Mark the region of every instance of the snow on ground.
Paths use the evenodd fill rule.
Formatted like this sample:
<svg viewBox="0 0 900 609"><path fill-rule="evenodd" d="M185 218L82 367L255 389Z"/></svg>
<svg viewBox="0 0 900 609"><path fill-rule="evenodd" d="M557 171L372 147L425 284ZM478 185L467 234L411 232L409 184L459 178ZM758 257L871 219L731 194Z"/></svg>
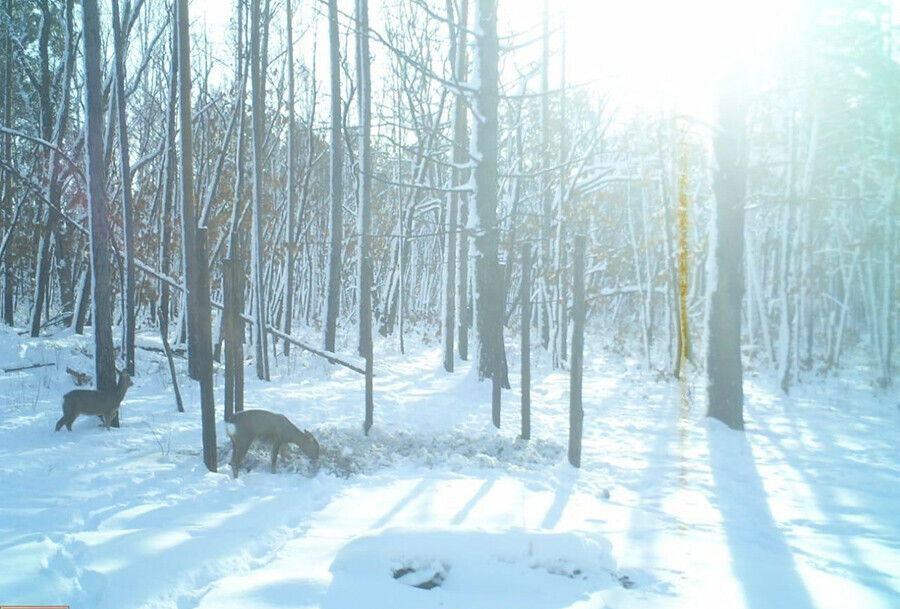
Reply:
<svg viewBox="0 0 900 609"><path fill-rule="evenodd" d="M566 463L568 377L537 360L533 380L533 440L518 441L518 391L505 392L502 430L490 427L490 392L464 361L453 375L442 371L438 346L418 346L402 357L388 344L376 371L376 425L370 437L362 435L362 381L356 374L299 353L281 361L272 384L248 379L246 406L280 411L317 436L323 452L315 468L296 450L270 475L266 448L250 451L238 481L229 476L230 443L218 424L220 474L207 473L200 459L199 389L181 380L188 413L177 414L163 357L155 351L139 350L139 376L123 404L121 429L105 432L94 417L79 417L71 431L53 432L63 394L75 385L65 368L91 372L91 339L67 334L33 340L0 328L0 369L44 362L50 366L0 375L0 604L62 603L85 609L178 608L516 608L611 607L884 608L900 606L900 415L898 394L878 395L862 381L866 371L802 385L785 398L768 378L749 376L745 382L747 431L741 435L705 418L702 379L693 378L687 392L623 357L597 347L586 353L584 467L576 471ZM518 354L510 352L510 371L518 370ZM150 335L138 337L143 346L156 344ZM221 414L221 370L217 398Z"/></svg>

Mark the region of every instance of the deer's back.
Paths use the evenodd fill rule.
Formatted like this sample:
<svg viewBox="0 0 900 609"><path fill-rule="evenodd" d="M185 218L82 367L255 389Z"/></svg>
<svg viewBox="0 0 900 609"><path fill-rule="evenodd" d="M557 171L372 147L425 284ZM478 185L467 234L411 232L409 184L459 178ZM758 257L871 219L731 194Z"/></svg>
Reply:
<svg viewBox="0 0 900 609"><path fill-rule="evenodd" d="M235 434L268 442L274 442L288 440L300 432L297 429L286 416L259 409L254 409L235 413L228 421L236 426Z"/></svg>
<svg viewBox="0 0 900 609"><path fill-rule="evenodd" d="M106 413L115 407L115 396L109 393L92 390L75 389L65 394L63 400L63 407L74 409L81 413L85 414L98 415Z"/></svg>

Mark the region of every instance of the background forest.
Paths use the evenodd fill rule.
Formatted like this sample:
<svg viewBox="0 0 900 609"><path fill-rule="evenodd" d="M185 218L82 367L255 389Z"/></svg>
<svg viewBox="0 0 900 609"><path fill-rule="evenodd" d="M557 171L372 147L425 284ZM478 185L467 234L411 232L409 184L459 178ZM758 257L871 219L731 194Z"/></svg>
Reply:
<svg viewBox="0 0 900 609"><path fill-rule="evenodd" d="M895 608L899 597L900 418L894 353L900 338L900 5L890 0L616 1L556 0L0 0L0 489L0 602L103 608L447 608ZM272 454L251 440L275 436ZM95 429L97 412L116 429Z"/></svg>
<svg viewBox="0 0 900 609"><path fill-rule="evenodd" d="M898 69L889 3L836 1L804 4L791 28L793 40L752 63L748 84L745 282L742 341L746 362L774 368L785 391L804 376L833 373L848 349L862 348L872 363L873 382L888 386L897 331L897 263ZM684 116L670 97L654 108L616 108L602 82L566 83L566 64L585 60L566 54L565 24L556 12L524 32L501 32L497 157L496 241L502 278L504 326L521 324L518 289L523 242L534 246L533 326L555 363L566 361L573 233L588 235L586 283L588 318L616 342L640 349L647 366L672 374L678 367L679 178L686 176L689 282L687 313L692 343L702 338L711 200L708 117ZM339 6L330 50L314 43L330 24L325 3L296 8L282 0L237 3L222 45L211 45L201 25L191 28L192 194L198 226L207 226L211 299L221 301L221 259L238 257L262 288L250 306L287 333L298 324L327 328L326 348L357 323L360 185L360 87L354 67L356 17ZM479 82L471 76L472 34L457 24L474 21L470 6L419 1L379 7L378 29L368 30L372 56L369 242L374 325L381 335L400 336L408 324L452 343L466 359L473 317L472 206L471 101ZM82 329L89 314L88 206L84 178L86 144L80 8L70 1L6 2L3 18L2 279L4 321L27 327L33 336L59 325ZM176 22L171 5L139 1L120 6L118 28L110 27L111 12L101 12L103 189L108 197L114 325L133 313L137 329L165 325L177 344L185 335L182 294L166 285L184 281L183 224ZM133 251L135 265L132 306L122 252ZM340 104L327 84L328 73L339 83ZM339 59L329 71L329 53Z"/></svg>

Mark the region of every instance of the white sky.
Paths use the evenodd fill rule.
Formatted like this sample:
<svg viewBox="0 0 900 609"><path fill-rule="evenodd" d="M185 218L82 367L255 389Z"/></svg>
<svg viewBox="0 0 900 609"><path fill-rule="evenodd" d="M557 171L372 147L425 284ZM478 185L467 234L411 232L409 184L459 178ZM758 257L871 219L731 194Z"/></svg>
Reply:
<svg viewBox="0 0 900 609"><path fill-rule="evenodd" d="M566 21L567 79L570 84L599 80L598 88L612 92L619 104L644 106L653 108L677 106L678 111L706 116L712 108L719 80L729 66L738 61L751 62L791 42L796 18L803 0L550 0L550 12L553 25ZM499 0L501 36L524 31L539 33L543 0ZM205 19L211 40L224 36L233 13L233 0L192 0L192 15L195 24ZM324 10L319 0L294 0L298 20L308 21L313 10ZM327 69L325 46L326 23L322 18L319 27L319 67ZM373 25L379 21L377 14L381 7L394 3L370 0ZM339 0L339 8L349 14L353 11L353 0ZM900 22L900 0L893 0L894 23ZM540 53L540 45L535 43L533 50L522 52L523 59L529 52ZM297 56L304 53L298 44ZM560 48L556 39L553 50Z"/></svg>

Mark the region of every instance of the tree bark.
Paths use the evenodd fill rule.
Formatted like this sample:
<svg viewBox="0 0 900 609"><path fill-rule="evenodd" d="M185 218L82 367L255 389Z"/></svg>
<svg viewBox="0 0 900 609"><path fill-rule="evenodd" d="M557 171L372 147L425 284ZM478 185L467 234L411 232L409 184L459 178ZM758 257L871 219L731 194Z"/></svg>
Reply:
<svg viewBox="0 0 900 609"><path fill-rule="evenodd" d="M93 320L95 355L95 381L97 390L112 390L117 384L111 326L112 318L109 249L109 234L105 171L103 156L104 145L102 109L103 80L101 71L100 28L97 0L83 0L84 79L85 99L86 167L90 221Z"/></svg>
<svg viewBox="0 0 900 609"><path fill-rule="evenodd" d="M443 340L444 354L444 369L449 372L454 371L454 337L456 318L457 233L459 229L459 206L461 194L458 189L463 185L463 167L468 159L467 109L465 95L458 91L455 98L455 106L453 122L453 146L452 157L454 166L451 171L451 191L448 196L447 223L445 249L446 260L444 282ZM458 27L454 28L452 22L452 0L448 0L448 18L451 18L450 36L456 38L454 49L456 54L450 58L454 66L454 81L459 82L464 81L468 71L466 41L468 14L468 0L461 0ZM461 326L460 335L465 331Z"/></svg>
<svg viewBox="0 0 900 609"><path fill-rule="evenodd" d="M253 197L252 262L251 266L254 292L254 314L256 334L256 371L259 379L269 380L269 374L267 332L267 313L263 270L264 260L262 225L263 153L264 127L264 95L265 81L260 58L260 33L261 27L259 2L252 1L250 5L251 71L251 98L253 165Z"/></svg>
<svg viewBox="0 0 900 609"><path fill-rule="evenodd" d="M531 243L526 243L523 247L521 273L521 350L521 437L525 440L530 439L531 423L531 407L530 394L531 372L531 318L532 314L531 297Z"/></svg>
<svg viewBox="0 0 900 609"><path fill-rule="evenodd" d="M125 88L125 51L119 12L118 0L111 0L114 39L116 103L119 141L119 153L123 211L125 262L125 317L123 327L125 348L124 352L125 368L129 375L135 375L135 295L133 210L131 190L131 172L129 156Z"/></svg>
<svg viewBox="0 0 900 609"><path fill-rule="evenodd" d="M570 367L570 423L568 453L568 458L571 465L580 469L581 463L583 424L582 383L584 332L586 312L585 303L585 267L584 263L586 244L586 239L584 235L578 235L575 239L574 266L574 285L573 332Z"/></svg>
<svg viewBox="0 0 900 609"><path fill-rule="evenodd" d="M292 18L293 20L292 0L286 0L285 8L286 18L285 26L287 53L287 75L288 91L287 108L288 118L287 151L287 240L285 251L285 290L283 320L283 329L286 334L291 335L294 306L294 256L296 248L295 209L296 187L295 183L296 157L294 132L295 96L293 42ZM283 351L285 356L290 356L290 343L284 340Z"/></svg>
<svg viewBox="0 0 900 609"><path fill-rule="evenodd" d="M178 19L173 17L172 22L169 73L168 103L166 113L166 119L164 184L162 197L162 209L160 215L160 241L159 250L160 268L163 275L168 275L170 267L170 246L172 227L172 212L175 195L175 166L176 162L175 139L175 112L178 96ZM166 281L159 281L159 321L161 335L168 339L169 332L170 300L170 289Z"/></svg>
<svg viewBox="0 0 900 609"><path fill-rule="evenodd" d="M343 196L342 173L343 151L341 127L342 123L342 113L340 83L340 45L337 0L328 0L329 28L329 39L331 66L330 82L331 86L331 179L330 190L331 200L328 280L324 345L326 351L335 351L336 326L340 305L341 277L341 257L343 230L342 214Z"/></svg>
<svg viewBox="0 0 900 609"><path fill-rule="evenodd" d="M186 287L185 306L186 310L189 371L191 378L200 380L199 360L201 349L200 342L202 334L199 324L199 270L195 266L198 258L196 251L196 213L194 197L192 105L191 93L190 41L188 0L177 0L179 77L181 160L180 158L183 261Z"/></svg>
<svg viewBox="0 0 900 609"><path fill-rule="evenodd" d="M743 295L743 267L744 211L746 184L745 103L733 90L729 90L719 99L719 124L714 140L714 153L717 166L713 176L716 202L711 253L713 267L710 278L709 344L707 358L708 382L708 416L716 418L735 430L744 430L741 351L741 306Z"/></svg>
<svg viewBox="0 0 900 609"><path fill-rule="evenodd" d="M12 128L12 99L15 92L12 70L13 57L11 28L7 26L5 40L4 77L5 82L4 101L4 125L8 128ZM5 256L0 262L4 270L3 313L4 321L9 326L14 326L14 296L15 292L14 281L14 273L9 257ZM12 208L13 192L12 174L4 171L3 209L9 213ZM12 157L12 136L8 134L4 136L3 158L8 165ZM6 10L8 22L12 24L13 0L6 0Z"/></svg>
<svg viewBox="0 0 900 609"><path fill-rule="evenodd" d="M496 427L500 427L500 387L507 386L505 351L503 341L503 326L505 311L498 259L497 202L498 176L497 162L498 154L498 76L499 46L497 34L497 0L478 0L476 19L478 33L474 69L476 81L481 83L475 96L475 123L472 145L472 154L478 161L474 170L475 196L475 213L468 219L476 260L476 322L479 346L478 370L480 379L492 378L492 422Z"/></svg>
<svg viewBox="0 0 900 609"><path fill-rule="evenodd" d="M359 296L358 294L359 353L366 361L366 379L364 431L368 433L373 424L374 406L372 381L373 355L371 290L372 284L372 266L370 242L371 222L371 197L372 167L370 146L371 130L371 80L369 42L368 0L357 0L357 64L359 99L359 172L358 257L359 261L358 278Z"/></svg>

